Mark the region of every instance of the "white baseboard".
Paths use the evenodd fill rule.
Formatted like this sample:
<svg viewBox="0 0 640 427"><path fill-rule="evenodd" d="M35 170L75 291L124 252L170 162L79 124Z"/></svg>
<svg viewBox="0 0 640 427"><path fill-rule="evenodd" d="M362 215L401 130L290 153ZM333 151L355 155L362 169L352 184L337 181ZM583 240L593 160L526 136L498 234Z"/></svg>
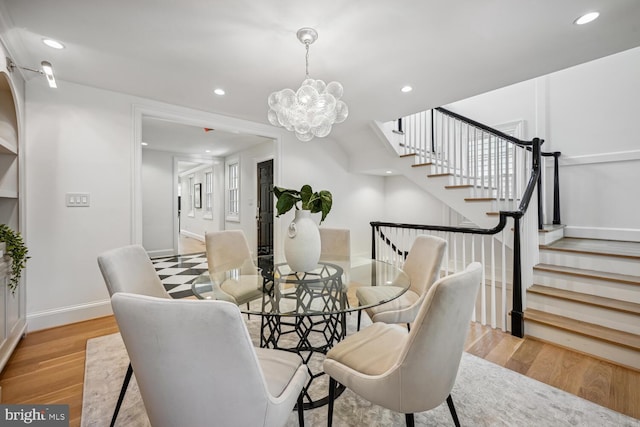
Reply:
<svg viewBox="0 0 640 427"><path fill-rule="evenodd" d="M148 254L150 258L154 258L165 257L176 255L172 247L171 249L163 249L151 251L147 251Z"/></svg>
<svg viewBox="0 0 640 427"><path fill-rule="evenodd" d="M99 317L107 316L113 314L111 306L110 300L106 300L49 310L47 310L35 313L27 314L27 332L31 332L86 320Z"/></svg>
<svg viewBox="0 0 640 427"><path fill-rule="evenodd" d="M609 240L628 241L640 242L640 229L609 228L589 227L569 226L564 227L564 236L567 237L584 238Z"/></svg>
<svg viewBox="0 0 640 427"><path fill-rule="evenodd" d="M201 235L184 230L180 230L180 234L185 236L188 237L193 238L202 242L205 242L205 237Z"/></svg>

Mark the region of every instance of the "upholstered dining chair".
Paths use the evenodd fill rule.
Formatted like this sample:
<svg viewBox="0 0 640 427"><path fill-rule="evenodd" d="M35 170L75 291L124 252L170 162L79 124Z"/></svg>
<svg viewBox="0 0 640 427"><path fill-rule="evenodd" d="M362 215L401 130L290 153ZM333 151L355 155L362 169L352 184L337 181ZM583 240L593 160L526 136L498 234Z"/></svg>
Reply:
<svg viewBox="0 0 640 427"><path fill-rule="evenodd" d="M206 254L209 274L211 278L214 293L217 299L232 302L238 305L246 303L248 309L250 301L262 296L264 279L254 263L248 243L242 230L225 230L205 233Z"/></svg>
<svg viewBox="0 0 640 427"><path fill-rule="evenodd" d="M375 323L348 337L333 347L327 354L323 366L325 372L330 376L328 418L328 425L331 426L336 386L336 381L374 404L405 414L406 424L410 427L414 425L414 413L431 410L446 401L456 426L460 426L451 395L457 374L478 290L482 280L482 265L476 262L469 265L464 271L441 278L431 287L422 301L412 328L408 331L399 325Z"/></svg>
<svg viewBox="0 0 640 427"><path fill-rule="evenodd" d="M286 351L254 347L237 305L225 301L177 300L169 301L165 299L117 292L112 298L112 306L126 348L135 371L140 393L151 424L155 427L194 426L284 426L297 402L299 424L304 425L303 413L302 390L309 377L308 369L299 355Z"/></svg>
<svg viewBox="0 0 640 427"><path fill-rule="evenodd" d="M349 261L351 253L350 240L350 229L345 229L319 227L321 243L321 248L320 261Z"/></svg>
<svg viewBox="0 0 640 427"><path fill-rule="evenodd" d="M410 288L398 298L383 304L364 309L372 322L399 323L406 323L409 329L420 307L422 301L426 293L439 276L442 263L446 249L446 241L439 237L427 235L420 235L415 238L402 268L409 277L410 281ZM366 305L373 301L379 301L380 294L388 291L387 287L363 287L356 290L356 297L361 305ZM362 309L358 313L357 330L360 330Z"/></svg>
<svg viewBox="0 0 640 427"><path fill-rule="evenodd" d="M110 296L118 292L125 292L169 299L170 297L166 291L145 249L140 245L131 245L106 251L98 256L97 261ZM131 363L129 363L110 425L114 426L133 372Z"/></svg>

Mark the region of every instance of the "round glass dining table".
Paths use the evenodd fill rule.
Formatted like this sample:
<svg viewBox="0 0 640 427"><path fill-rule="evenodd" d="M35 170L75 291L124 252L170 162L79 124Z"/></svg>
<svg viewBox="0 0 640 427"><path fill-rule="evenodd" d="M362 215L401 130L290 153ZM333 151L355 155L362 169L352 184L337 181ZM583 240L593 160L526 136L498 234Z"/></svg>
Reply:
<svg viewBox="0 0 640 427"><path fill-rule="evenodd" d="M396 266L382 261L360 258L345 260L321 260L315 269L307 272L293 272L286 263L273 262L273 257L259 257L257 261L258 269L249 274L246 268L233 269L215 275L213 281L208 273L202 274L192 283L192 290L196 297L202 299L221 299L238 303L240 310L248 315L260 316L260 346L297 352L308 365L311 378L305 389L304 403L305 409L317 407L327 403L328 385L319 390L320 384L328 381L315 381L323 376L322 361L327 351L336 343L346 336L348 327L347 315L351 312L386 303L400 296L409 288L410 282L406 273ZM374 292L378 297L369 301L367 305L358 305L355 293L359 287L384 287L384 292ZM236 298L242 294L242 301Z"/></svg>

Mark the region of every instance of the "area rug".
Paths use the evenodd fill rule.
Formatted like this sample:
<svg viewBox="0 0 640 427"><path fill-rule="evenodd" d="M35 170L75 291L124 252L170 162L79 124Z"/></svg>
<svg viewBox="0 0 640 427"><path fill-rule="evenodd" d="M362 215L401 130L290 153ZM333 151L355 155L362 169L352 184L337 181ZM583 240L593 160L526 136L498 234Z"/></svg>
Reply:
<svg viewBox="0 0 640 427"><path fill-rule="evenodd" d="M626 416L519 374L464 352L456 384L451 392L462 426L617 426L640 426L640 421ZM81 426L108 426L113 412L129 360L119 333L88 340L87 346L83 403ZM334 425L338 427L351 426L405 426L405 416L372 404L347 390L336 401L334 411ZM150 425L133 376L116 424L123 427L145 427ZM416 414L415 421L417 426L452 426L453 422L447 406L444 404L433 410ZM327 426L327 406L305 411L305 426ZM255 343L258 338L260 322L253 317L246 324ZM321 381L313 386L318 393L326 390L327 381ZM293 411L286 426L298 426L297 415ZM349 316L348 331L352 331L355 315ZM184 360L185 368L189 367L189 360ZM178 396L175 404L180 405ZM217 424L212 420L212 426Z"/></svg>

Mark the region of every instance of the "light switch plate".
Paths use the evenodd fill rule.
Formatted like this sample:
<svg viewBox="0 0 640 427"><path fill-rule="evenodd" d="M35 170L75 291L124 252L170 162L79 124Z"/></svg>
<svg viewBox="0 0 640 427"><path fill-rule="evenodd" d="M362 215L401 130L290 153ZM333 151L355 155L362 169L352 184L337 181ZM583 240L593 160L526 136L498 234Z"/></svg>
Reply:
<svg viewBox="0 0 640 427"><path fill-rule="evenodd" d="M90 207L90 193L66 193L66 207Z"/></svg>

